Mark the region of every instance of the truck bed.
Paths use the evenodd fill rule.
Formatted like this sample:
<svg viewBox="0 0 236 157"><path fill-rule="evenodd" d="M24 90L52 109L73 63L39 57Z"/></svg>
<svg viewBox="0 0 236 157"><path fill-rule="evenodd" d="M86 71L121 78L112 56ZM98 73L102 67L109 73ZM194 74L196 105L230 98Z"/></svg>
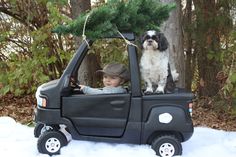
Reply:
<svg viewBox="0 0 236 157"><path fill-rule="evenodd" d="M193 101L194 96L193 94L181 88L176 88L175 92L174 93L164 94L155 94L143 95L143 116L143 121L146 121L150 111L152 110L150 109L158 106L173 106L181 108L183 108L184 111L188 111L188 104Z"/></svg>

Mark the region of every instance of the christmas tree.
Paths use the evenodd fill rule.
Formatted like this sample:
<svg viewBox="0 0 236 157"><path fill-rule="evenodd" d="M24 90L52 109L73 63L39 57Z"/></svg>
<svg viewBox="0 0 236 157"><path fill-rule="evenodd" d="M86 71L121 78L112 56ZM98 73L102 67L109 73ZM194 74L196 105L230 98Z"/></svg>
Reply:
<svg viewBox="0 0 236 157"><path fill-rule="evenodd" d="M87 38L94 39L105 37L113 36L119 32L132 32L139 35L145 31L150 29L158 31L160 26L164 21L168 19L170 11L175 8L175 4L163 4L157 0L109 0L107 3L91 10L89 12L81 14L76 20L72 21L66 25L61 25L54 29L54 32L61 34L72 34L77 36L81 36L84 32L86 34Z"/></svg>

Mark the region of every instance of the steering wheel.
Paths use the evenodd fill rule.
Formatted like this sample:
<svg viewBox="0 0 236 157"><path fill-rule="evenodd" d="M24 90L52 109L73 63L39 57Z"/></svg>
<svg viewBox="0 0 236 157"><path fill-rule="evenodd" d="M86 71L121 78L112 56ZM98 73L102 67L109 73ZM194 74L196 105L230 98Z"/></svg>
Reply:
<svg viewBox="0 0 236 157"><path fill-rule="evenodd" d="M70 83L71 81L71 86L74 88L80 89L80 84L79 80L75 79L76 78L71 77Z"/></svg>

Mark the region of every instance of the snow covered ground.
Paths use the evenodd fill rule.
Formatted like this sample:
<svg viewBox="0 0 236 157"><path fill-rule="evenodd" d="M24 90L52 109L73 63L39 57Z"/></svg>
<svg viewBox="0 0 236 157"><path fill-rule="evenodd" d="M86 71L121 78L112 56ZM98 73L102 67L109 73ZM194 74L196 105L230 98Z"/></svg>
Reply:
<svg viewBox="0 0 236 157"><path fill-rule="evenodd" d="M236 132L228 132L206 128L200 127L196 127L193 137L188 141L183 144L183 153L182 157L236 157ZM9 117L0 117L0 157L50 157L47 155L38 153L37 148L37 139L33 135L33 128L28 127L15 122L16 121ZM117 144L101 143L82 141L78 141L72 140L66 147L62 148L61 153L58 157L124 157L156 157L154 151L147 145L137 145Z"/></svg>

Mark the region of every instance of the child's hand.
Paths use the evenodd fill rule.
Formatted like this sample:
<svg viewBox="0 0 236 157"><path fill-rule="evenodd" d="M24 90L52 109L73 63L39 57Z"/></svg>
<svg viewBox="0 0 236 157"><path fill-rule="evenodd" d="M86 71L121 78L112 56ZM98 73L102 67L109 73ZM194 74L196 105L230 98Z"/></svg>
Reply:
<svg viewBox="0 0 236 157"><path fill-rule="evenodd" d="M84 90L82 89L86 86L84 85L80 85L79 84L80 90Z"/></svg>

